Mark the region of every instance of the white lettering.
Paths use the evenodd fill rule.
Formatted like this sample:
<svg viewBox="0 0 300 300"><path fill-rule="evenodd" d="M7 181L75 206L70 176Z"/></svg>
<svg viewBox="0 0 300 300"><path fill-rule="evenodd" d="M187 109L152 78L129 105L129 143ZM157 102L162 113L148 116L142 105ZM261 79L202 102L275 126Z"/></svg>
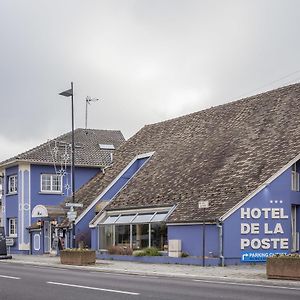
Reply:
<svg viewBox="0 0 300 300"><path fill-rule="evenodd" d="M259 219L261 216L261 210L258 208L253 208L251 211L251 215L253 219Z"/></svg>
<svg viewBox="0 0 300 300"><path fill-rule="evenodd" d="M251 229L250 230L250 225L247 223L241 223L241 234L249 234Z"/></svg>
<svg viewBox="0 0 300 300"><path fill-rule="evenodd" d="M267 234L273 234L273 231L271 230L269 230L269 224L268 223L264 223L264 233Z"/></svg>
<svg viewBox="0 0 300 300"><path fill-rule="evenodd" d="M264 214L264 218L267 219L269 218L269 213L271 210L271 208L263 208L260 210L262 210Z"/></svg>
<svg viewBox="0 0 300 300"><path fill-rule="evenodd" d="M251 242L251 248L255 250L259 249L261 246L261 240L259 239L252 239Z"/></svg>
<svg viewBox="0 0 300 300"><path fill-rule="evenodd" d="M276 208L273 208L271 212L272 219L279 219L280 217L280 209Z"/></svg>
<svg viewBox="0 0 300 300"><path fill-rule="evenodd" d="M284 215L284 209L282 208L280 208L280 213L281 211L280 216L281 214L281 219L288 219L288 215Z"/></svg>
<svg viewBox="0 0 300 300"><path fill-rule="evenodd" d="M267 238L263 238L265 239L262 239L261 245L262 244L261 248L265 250L270 249L270 240Z"/></svg>
<svg viewBox="0 0 300 300"><path fill-rule="evenodd" d="M241 249L245 249L245 248L250 246L250 240L248 239L241 239Z"/></svg>
<svg viewBox="0 0 300 300"><path fill-rule="evenodd" d="M251 223L251 234L259 234L259 223Z"/></svg>
<svg viewBox="0 0 300 300"><path fill-rule="evenodd" d="M278 238L272 238L271 240L273 243L273 249L278 249L278 244L280 241L280 239Z"/></svg>
<svg viewBox="0 0 300 300"><path fill-rule="evenodd" d="M274 234L283 234L284 233L281 223L276 223L274 230Z"/></svg>
<svg viewBox="0 0 300 300"><path fill-rule="evenodd" d="M289 249L288 240L288 238L284 238L280 240L280 249L285 250L285 249Z"/></svg>
<svg viewBox="0 0 300 300"><path fill-rule="evenodd" d="M242 207L241 210L241 217L242 219L246 218L249 219L250 217L250 208L246 208L246 209Z"/></svg>

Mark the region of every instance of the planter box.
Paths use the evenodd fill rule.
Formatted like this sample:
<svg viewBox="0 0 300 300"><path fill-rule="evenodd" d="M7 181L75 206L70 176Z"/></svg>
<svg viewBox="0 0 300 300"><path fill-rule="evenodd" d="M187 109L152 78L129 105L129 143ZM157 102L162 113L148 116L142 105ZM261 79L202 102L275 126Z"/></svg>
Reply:
<svg viewBox="0 0 300 300"><path fill-rule="evenodd" d="M96 254L94 250L62 250L60 253L61 264L74 265L84 265L95 264L96 260Z"/></svg>
<svg viewBox="0 0 300 300"><path fill-rule="evenodd" d="M299 257L287 256L282 256L278 257L269 257L267 260L267 277L270 279L283 279L300 280L300 255Z"/></svg>

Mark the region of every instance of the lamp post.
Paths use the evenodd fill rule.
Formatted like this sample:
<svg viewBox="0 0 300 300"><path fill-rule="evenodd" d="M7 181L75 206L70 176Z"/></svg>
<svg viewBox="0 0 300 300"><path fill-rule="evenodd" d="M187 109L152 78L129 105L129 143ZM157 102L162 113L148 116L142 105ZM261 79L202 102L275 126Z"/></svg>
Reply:
<svg viewBox="0 0 300 300"><path fill-rule="evenodd" d="M75 203L75 150L74 131L74 108L73 89L73 82L71 82L71 89L69 89L63 92L59 93L59 95L67 97L71 97L71 105L72 125L72 132L71 159L71 166L72 186L72 203ZM72 223L72 247L75 247L75 225L73 220Z"/></svg>

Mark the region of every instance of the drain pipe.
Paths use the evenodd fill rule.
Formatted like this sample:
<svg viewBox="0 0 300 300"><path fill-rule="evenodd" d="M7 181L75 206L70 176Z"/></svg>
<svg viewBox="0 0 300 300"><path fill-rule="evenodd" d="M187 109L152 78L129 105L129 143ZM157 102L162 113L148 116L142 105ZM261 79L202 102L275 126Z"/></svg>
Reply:
<svg viewBox="0 0 300 300"><path fill-rule="evenodd" d="M217 226L219 229L219 255L221 262L221 266L224 267L225 265L225 259L223 253L223 226L222 221L218 220Z"/></svg>

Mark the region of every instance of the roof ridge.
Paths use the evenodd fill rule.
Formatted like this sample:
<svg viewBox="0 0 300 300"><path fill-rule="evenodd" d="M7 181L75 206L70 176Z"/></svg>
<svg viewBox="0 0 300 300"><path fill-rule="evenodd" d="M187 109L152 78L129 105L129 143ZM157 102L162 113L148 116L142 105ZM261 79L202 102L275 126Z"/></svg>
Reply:
<svg viewBox="0 0 300 300"><path fill-rule="evenodd" d="M298 83L294 83L289 85L283 86L281 86L275 89L271 90L267 90L267 91L256 94L250 96L237 99L224 103L213 106L197 111L196 111L176 117L161 121L148 124L144 125L144 127L146 127L160 124L165 123L171 122L196 115L207 112L214 109L219 109L225 106L237 104L247 100L259 98L262 95L266 95L276 93L280 91L281 90L285 90L292 87L293 86L300 86L300 82Z"/></svg>

